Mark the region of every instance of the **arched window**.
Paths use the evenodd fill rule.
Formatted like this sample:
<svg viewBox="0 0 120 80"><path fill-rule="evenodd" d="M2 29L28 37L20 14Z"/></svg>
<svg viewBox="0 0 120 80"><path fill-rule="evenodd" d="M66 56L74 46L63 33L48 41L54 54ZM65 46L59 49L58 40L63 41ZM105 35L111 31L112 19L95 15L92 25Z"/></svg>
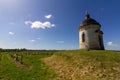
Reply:
<svg viewBox="0 0 120 80"><path fill-rule="evenodd" d="M82 42L85 42L85 34L83 32L82 37Z"/></svg>

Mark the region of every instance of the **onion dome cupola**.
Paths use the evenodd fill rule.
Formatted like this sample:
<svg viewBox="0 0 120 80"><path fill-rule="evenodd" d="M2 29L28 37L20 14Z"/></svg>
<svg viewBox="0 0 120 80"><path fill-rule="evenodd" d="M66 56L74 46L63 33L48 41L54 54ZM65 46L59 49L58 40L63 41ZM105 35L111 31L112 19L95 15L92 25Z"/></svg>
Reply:
<svg viewBox="0 0 120 80"><path fill-rule="evenodd" d="M86 12L85 19L80 25L79 29L84 27L85 26L93 24L91 25L97 25L101 26L97 21L91 18L87 10Z"/></svg>

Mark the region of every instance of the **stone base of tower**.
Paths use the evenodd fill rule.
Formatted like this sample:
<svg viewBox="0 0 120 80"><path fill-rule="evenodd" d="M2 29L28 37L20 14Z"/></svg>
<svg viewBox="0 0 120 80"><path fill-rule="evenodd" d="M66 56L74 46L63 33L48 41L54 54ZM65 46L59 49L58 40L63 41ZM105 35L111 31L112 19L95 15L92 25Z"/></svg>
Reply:
<svg viewBox="0 0 120 80"><path fill-rule="evenodd" d="M106 50L104 48L100 49L101 48L79 48L82 50Z"/></svg>
<svg viewBox="0 0 120 80"><path fill-rule="evenodd" d="M99 45L95 45L94 43L94 45L90 45L80 44L80 49L85 50L104 50L104 49L103 45L101 48Z"/></svg>

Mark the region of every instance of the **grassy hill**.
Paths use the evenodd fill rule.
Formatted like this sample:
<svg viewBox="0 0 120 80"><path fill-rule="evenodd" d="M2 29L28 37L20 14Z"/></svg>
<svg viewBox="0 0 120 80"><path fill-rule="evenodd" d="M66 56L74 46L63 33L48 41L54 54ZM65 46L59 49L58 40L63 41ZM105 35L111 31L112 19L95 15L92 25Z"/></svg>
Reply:
<svg viewBox="0 0 120 80"><path fill-rule="evenodd" d="M1 52L0 55L0 80L119 80L120 78L120 52L118 51L99 51L93 50L89 51L79 50L66 50L62 51L31 51L13 52Z"/></svg>

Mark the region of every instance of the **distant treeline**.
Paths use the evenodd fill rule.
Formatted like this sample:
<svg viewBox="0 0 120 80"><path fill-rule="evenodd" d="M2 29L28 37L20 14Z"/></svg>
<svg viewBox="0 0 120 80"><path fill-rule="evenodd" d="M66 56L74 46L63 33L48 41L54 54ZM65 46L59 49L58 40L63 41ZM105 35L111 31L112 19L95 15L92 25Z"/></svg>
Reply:
<svg viewBox="0 0 120 80"><path fill-rule="evenodd" d="M22 51L26 51L28 50L24 48L18 49L4 49L0 48L0 52L9 52Z"/></svg>
<svg viewBox="0 0 120 80"><path fill-rule="evenodd" d="M19 49L4 49L0 48L0 52L16 52L29 51L44 51L42 52L47 51L51 51L49 52L53 51L51 52L56 51L60 51L58 50L35 50L23 48Z"/></svg>

